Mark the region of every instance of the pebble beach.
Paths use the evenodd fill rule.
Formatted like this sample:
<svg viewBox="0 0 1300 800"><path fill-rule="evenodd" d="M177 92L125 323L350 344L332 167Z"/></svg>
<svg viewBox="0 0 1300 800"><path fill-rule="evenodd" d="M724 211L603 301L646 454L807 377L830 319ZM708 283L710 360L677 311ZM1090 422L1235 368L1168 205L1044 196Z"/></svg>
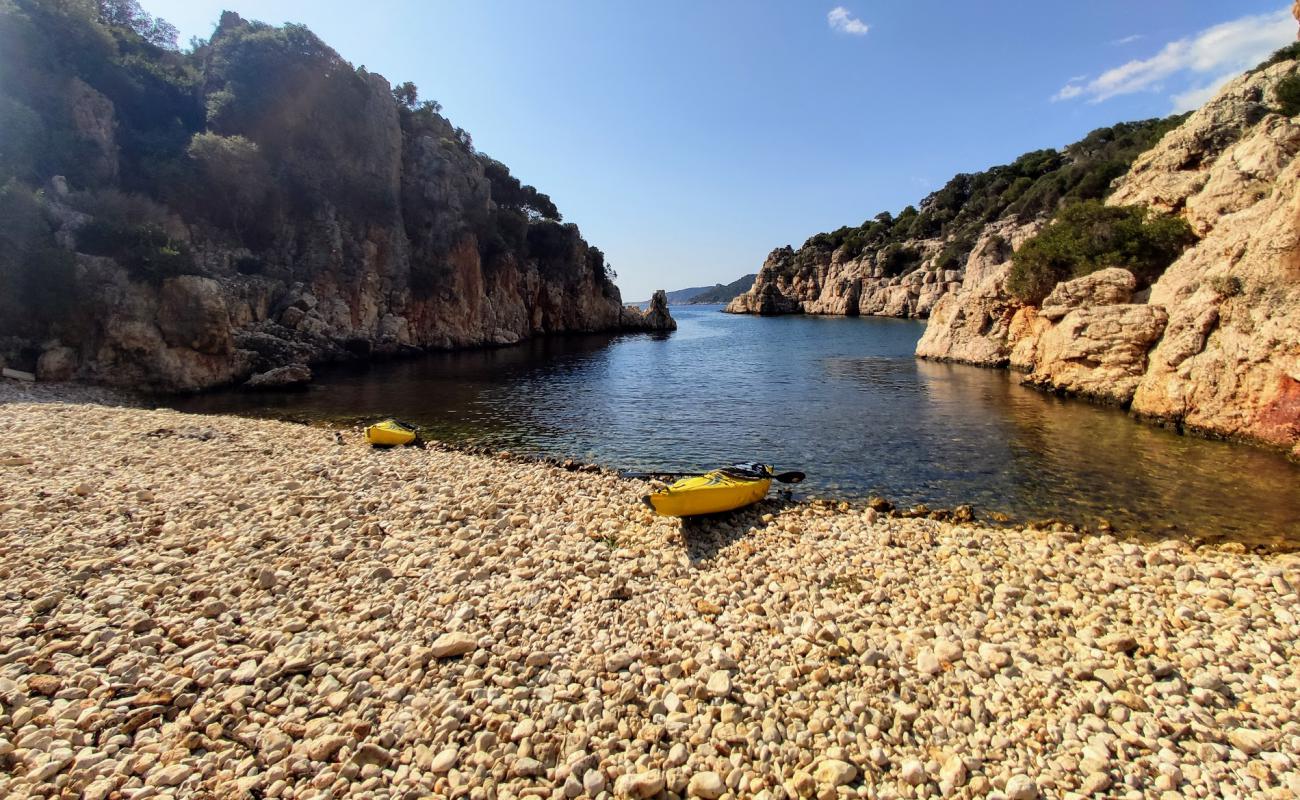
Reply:
<svg viewBox="0 0 1300 800"><path fill-rule="evenodd" d="M1070 530L1022 530L891 516L866 507L772 498L743 513L688 523L653 516L637 501L648 485L607 474L433 447L373 451L356 435L282 422L129 408L109 396L1 388L0 401L0 701L0 797L499 798L780 798L1294 797L1300 793L1300 556L1132 540Z"/></svg>

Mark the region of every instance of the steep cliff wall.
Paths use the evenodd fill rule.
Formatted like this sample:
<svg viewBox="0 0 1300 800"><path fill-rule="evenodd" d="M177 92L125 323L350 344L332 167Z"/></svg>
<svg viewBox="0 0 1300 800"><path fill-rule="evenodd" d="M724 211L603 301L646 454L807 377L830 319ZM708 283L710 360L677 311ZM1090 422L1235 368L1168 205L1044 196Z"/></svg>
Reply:
<svg viewBox="0 0 1300 800"><path fill-rule="evenodd" d="M813 236L798 250L788 246L774 250L765 261L751 290L732 301L726 310L733 313L778 314L791 313L928 317L940 299L961 289L974 269L978 273L993 259L1010 254L1010 236L1020 236L1025 228L1037 225L1065 202L1105 197L1114 179L1123 174L1131 162L1180 120L1173 118L1123 124L1097 130L1061 151L1041 150L1026 154L1011 164L978 173L958 175L915 207L905 208L897 217L885 212L859 225Z"/></svg>
<svg viewBox="0 0 1300 800"><path fill-rule="evenodd" d="M1062 284L1039 307L1017 303L1006 289L1009 263L937 304L917 355L988 365L1008 365L1029 371L1029 380L1043 388L1088 396L1130 407L1135 413L1215 435L1254 440L1300 452L1300 158L1300 123L1277 88L1300 80L1300 62L1287 58L1240 77L1138 159L1119 183L1107 203L1143 206L1184 217L1201 238L1158 278L1147 293L1133 294L1132 276L1121 270L1108 270Z"/></svg>
<svg viewBox="0 0 1300 800"><path fill-rule="evenodd" d="M512 343L533 335L560 332L674 327L666 312L624 308L601 252L562 219L548 197L514 178L505 166L475 151L467 133L454 127L409 86L395 93L384 77L353 67L301 26L270 27L226 13L211 41L185 54L154 46L129 29L111 26L78 7L19 0L0 9L0 109L7 146L0 159L0 359L49 379L80 379L155 390L193 390L239 380L283 365L441 348Z"/></svg>

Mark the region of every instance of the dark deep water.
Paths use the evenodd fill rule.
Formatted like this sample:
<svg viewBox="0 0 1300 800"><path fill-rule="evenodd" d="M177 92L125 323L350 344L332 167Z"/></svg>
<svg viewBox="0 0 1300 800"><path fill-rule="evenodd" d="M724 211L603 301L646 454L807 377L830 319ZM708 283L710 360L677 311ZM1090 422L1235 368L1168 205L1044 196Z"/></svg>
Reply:
<svg viewBox="0 0 1300 800"><path fill-rule="evenodd" d="M715 306L673 308L681 329L670 335L551 337L510 348L437 354L406 360L319 370L317 384L306 393L258 394L230 391L173 400L179 410L349 420L393 416L426 426L430 437L584 460L621 468L694 470L739 460L761 460L809 473L800 494L856 498L877 492L904 506L921 501L935 508L971 502L978 511L1003 511L1018 519L1057 517L1090 525L1105 517L1120 529L1160 533L1172 524L1181 535L1300 546L1300 467L1272 451L1182 436L1135 422L1121 411L1053 397L1017 385L1015 376L1002 371L918 361L911 355L924 323L900 320L805 317L763 318L720 314Z"/></svg>

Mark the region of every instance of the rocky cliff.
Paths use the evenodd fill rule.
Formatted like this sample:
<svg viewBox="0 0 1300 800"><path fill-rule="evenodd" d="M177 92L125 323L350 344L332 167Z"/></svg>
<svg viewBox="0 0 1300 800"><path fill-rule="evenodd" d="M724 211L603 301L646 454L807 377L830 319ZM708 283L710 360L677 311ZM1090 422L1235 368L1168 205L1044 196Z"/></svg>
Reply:
<svg viewBox="0 0 1300 800"><path fill-rule="evenodd" d="M957 291L984 263L1010 253L1011 238L1040 223L1063 203L1104 197L1116 177L1123 174L1131 162L1180 120L1175 118L1122 124L1097 130L1061 151L1043 150L1027 153L1011 164L976 173L957 175L941 189L925 198L919 208L907 207L897 217L885 212L859 225L813 236L798 250L788 246L773 250L762 266L753 287L727 305L728 312L771 315L791 313L928 317L941 298Z"/></svg>
<svg viewBox="0 0 1300 800"><path fill-rule="evenodd" d="M1236 79L1136 161L1106 201L1111 204L1139 205L1183 217L1200 238L1144 292L1136 292L1133 274L1114 268L1060 284L1039 306L1016 302L1005 286L1012 264L1005 259L977 274L968 273L960 291L937 303L917 355L995 366L1008 365L1028 372L1028 380L1042 388L1087 396L1130 407L1134 413L1209 434L1258 441L1300 453L1300 158L1300 125L1280 88L1300 85L1300 64L1291 55Z"/></svg>
<svg viewBox="0 0 1300 800"><path fill-rule="evenodd" d="M113 25L81 6L18 0L0 7L0 135L6 142L0 161L0 360L46 379L78 379L161 391L192 390L238 381L288 365L443 348L508 344L549 332L675 328L662 302L646 313L623 305L602 253L562 220L549 198L515 179L505 166L475 151L467 133L453 126L409 84L393 89L383 77L351 66L302 26L270 27L226 13L211 40L186 53L158 46L128 26Z"/></svg>

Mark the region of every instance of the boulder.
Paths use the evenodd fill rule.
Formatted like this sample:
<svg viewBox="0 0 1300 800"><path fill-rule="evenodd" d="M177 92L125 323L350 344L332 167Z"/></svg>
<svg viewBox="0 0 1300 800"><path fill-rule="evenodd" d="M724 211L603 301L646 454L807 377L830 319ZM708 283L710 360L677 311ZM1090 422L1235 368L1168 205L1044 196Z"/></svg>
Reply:
<svg viewBox="0 0 1300 800"><path fill-rule="evenodd" d="M174 347L186 347L205 354L226 354L232 350L230 319L221 285L212 279L196 275L185 275L166 280L161 287L157 317L157 325L168 345Z"/></svg>
<svg viewBox="0 0 1300 800"><path fill-rule="evenodd" d="M69 347L57 345L45 350L38 359L36 374L37 378L42 381L68 381L75 375L78 363L77 352Z"/></svg>
<svg viewBox="0 0 1300 800"><path fill-rule="evenodd" d="M312 372L309 367L303 364L290 364L253 375L244 384L245 388L257 390L273 390L278 389L301 388L309 384L313 377Z"/></svg>
<svg viewBox="0 0 1300 800"><path fill-rule="evenodd" d="M1040 316L1052 321L1058 321L1073 309L1083 307L1125 304L1130 303L1138 283L1132 272L1119 268L1107 268L1079 278L1059 283L1041 304Z"/></svg>

